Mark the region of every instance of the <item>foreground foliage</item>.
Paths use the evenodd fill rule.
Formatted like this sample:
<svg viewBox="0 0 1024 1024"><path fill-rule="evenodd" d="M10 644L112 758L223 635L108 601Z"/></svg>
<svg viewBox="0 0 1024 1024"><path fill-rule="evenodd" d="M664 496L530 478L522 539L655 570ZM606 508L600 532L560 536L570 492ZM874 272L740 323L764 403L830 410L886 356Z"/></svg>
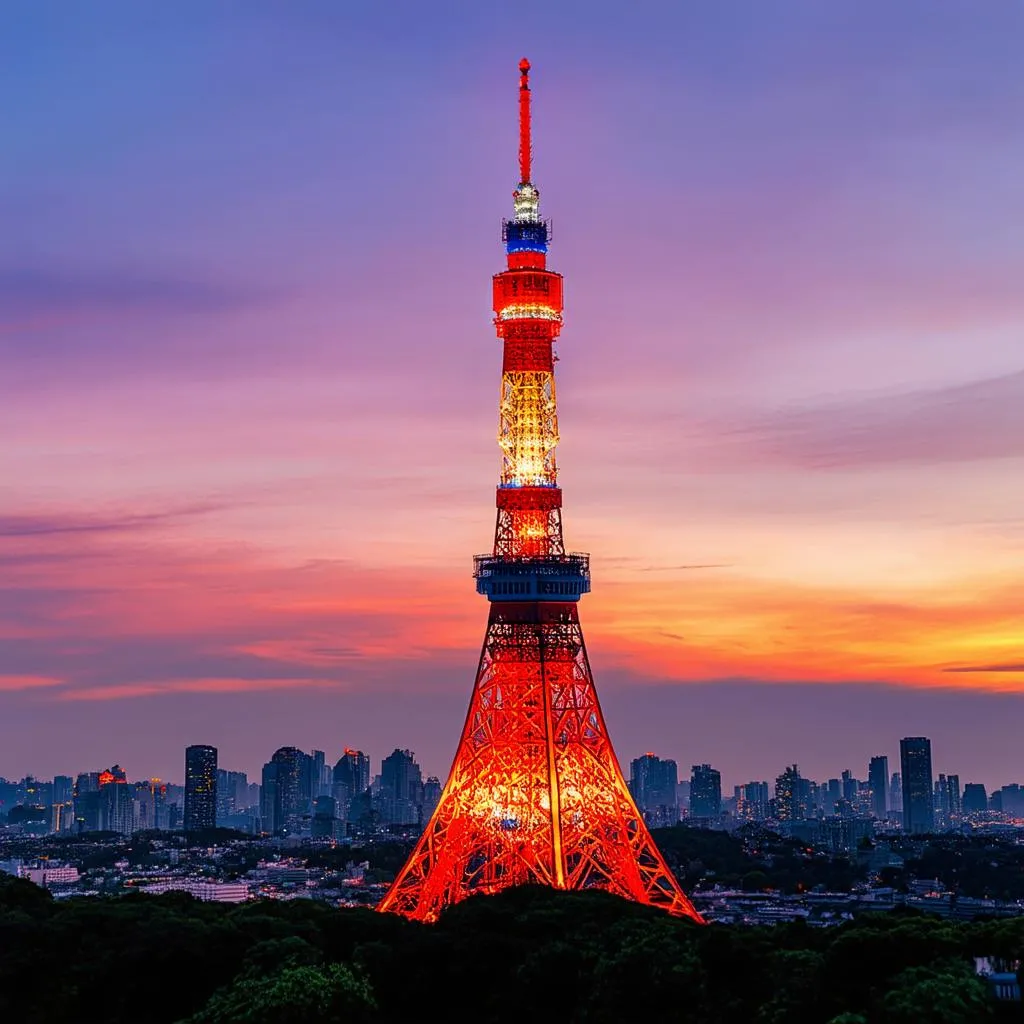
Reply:
<svg viewBox="0 0 1024 1024"><path fill-rule="evenodd" d="M337 910L306 900L229 905L203 904L181 893L56 901L30 883L0 876L0 1020L63 1024L87 1020L96 1024L234 1024L461 1022L563 1021L567 1024L616 1024L647 1019L705 1024L860 1024L958 1024L1002 1018L1021 1020L1020 1008L994 1007L969 958L982 954L1017 959L1024 955L1024 919L957 924L903 913L867 918L834 929L816 930L797 924L772 928L700 927L604 894L521 889L455 906L433 927L363 910Z"/></svg>

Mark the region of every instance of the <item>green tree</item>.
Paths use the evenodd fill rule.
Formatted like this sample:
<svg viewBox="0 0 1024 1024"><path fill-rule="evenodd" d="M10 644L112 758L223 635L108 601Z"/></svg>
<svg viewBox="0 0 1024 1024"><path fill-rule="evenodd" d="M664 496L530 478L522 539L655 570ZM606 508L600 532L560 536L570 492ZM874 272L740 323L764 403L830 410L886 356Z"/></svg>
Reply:
<svg viewBox="0 0 1024 1024"><path fill-rule="evenodd" d="M772 968L774 976L779 979L777 990L770 1000L761 1007L755 1019L761 1024L794 1024L798 1021L820 1019L816 1012L820 998L821 978L824 960L821 954L815 951L803 949L783 949L772 956Z"/></svg>
<svg viewBox="0 0 1024 1024"><path fill-rule="evenodd" d="M332 964L324 967L300 966L288 967L264 978L240 977L232 985L215 993L201 1011L190 1018L188 1024L349 1024L370 1020L376 1005L369 983L362 975L346 965Z"/></svg>
<svg viewBox="0 0 1024 1024"><path fill-rule="evenodd" d="M886 1024L975 1024L991 1017L993 1012L992 1000L986 984L974 974L967 965L958 961L948 961L935 967L921 967L907 969L896 976L882 1001L883 1017Z"/></svg>

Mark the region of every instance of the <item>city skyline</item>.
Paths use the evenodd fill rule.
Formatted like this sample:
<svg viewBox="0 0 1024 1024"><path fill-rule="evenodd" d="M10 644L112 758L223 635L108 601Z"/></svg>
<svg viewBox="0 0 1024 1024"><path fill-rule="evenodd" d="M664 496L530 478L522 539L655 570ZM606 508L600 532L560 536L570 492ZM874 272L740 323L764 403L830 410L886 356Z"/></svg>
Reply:
<svg viewBox="0 0 1024 1024"><path fill-rule="evenodd" d="M281 746L261 768L260 782L250 781L247 773L219 767L217 748L192 744L184 750L185 784L157 778L132 778L123 765L48 778L0 779L0 821L36 835L111 831L126 835L154 829L198 834L218 826L254 835L298 836L334 842L383 833L395 827L413 838L424 828L452 783L424 773L412 750L397 748L380 760L380 773L373 774L370 754L346 747L336 761L324 751ZM731 830L745 822L768 821L794 834L820 823L817 839L847 851L876 828L899 829L908 836L1012 826L1024 819L1024 785L1013 781L990 787L933 769L930 737L901 737L899 771L889 774L886 755L873 755L864 773L844 768L827 778L812 778L793 763L771 778L723 786L721 772L711 764L692 764L688 779L675 760L648 751L628 764L628 789L648 828L667 827L682 821L692 827Z"/></svg>
<svg viewBox="0 0 1024 1024"><path fill-rule="evenodd" d="M821 771L808 770L806 760L792 759L774 767L766 766L744 775L722 771L719 762L694 762L665 750L646 750L620 758L620 765L626 777L631 777L634 766L652 757L657 762L671 761L678 766L680 782L687 782L688 767L712 770L718 777L719 793L724 794L749 782L769 782L781 772L797 769L801 777L822 783L847 776L865 782L882 776L872 774L877 762L881 766L887 779L902 774L903 744L918 741L918 737L903 737L894 741L896 754L892 756L883 749L859 761L845 762L841 768L834 759ZM379 751L344 745L334 750L310 746L278 745L274 753L291 752L300 756L319 755L329 769L358 755L365 760L369 779L380 778L390 757L400 753L413 759L424 777L435 776L444 784L447 772L437 773L423 763L416 750L395 742ZM135 771L117 761L117 767L129 782L155 781L188 789L187 778L190 758L212 759L210 771L223 770L257 779L267 766L268 753L253 767L223 761L218 747L212 744L191 744L184 747L185 771L163 775ZM965 775L956 763L948 764L941 756L932 762L930 737L921 738L928 748L928 771L933 781L944 773L969 785L983 785L989 792L1015 783L1017 776L989 780ZM26 778L42 781L56 777L74 777L82 773L107 771L100 765L79 765L51 774L20 771L0 776L10 782Z"/></svg>
<svg viewBox="0 0 1024 1024"><path fill-rule="evenodd" d="M0 81L25 101L10 112L0 248L0 478L13 482L0 509L0 775L144 761L168 778L184 744L201 738L246 772L283 741L329 750L333 735L366 749L390 749L388 708L400 701L425 770L445 775L472 680L482 609L469 577L469 557L488 546L496 453L490 380L499 362L485 306L516 141L505 120L504 68L528 49L544 87L536 153L568 289L561 446L569 547L592 551L596 587L587 609L588 641L614 743L624 764L645 749L752 779L751 764L865 763L901 736L932 736L938 767L990 785L1017 776L1024 684L1022 628L1024 383L1019 344L1022 121L1024 98L1012 42L1024 14L864 3L855 19L837 11L661 13L658 39L621 15L577 21L537 5L548 32L519 43L496 14L442 14L415 33L390 9L348 17L317 5L285 19L263 4L241 19L195 4L190 20L113 3L105 15L12 10Z"/></svg>

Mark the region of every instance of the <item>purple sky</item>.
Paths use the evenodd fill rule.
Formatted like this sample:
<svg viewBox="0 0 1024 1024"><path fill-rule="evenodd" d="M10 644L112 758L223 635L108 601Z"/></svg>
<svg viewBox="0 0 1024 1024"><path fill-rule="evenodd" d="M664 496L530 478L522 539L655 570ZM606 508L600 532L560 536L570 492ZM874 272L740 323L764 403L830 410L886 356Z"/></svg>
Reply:
<svg viewBox="0 0 1024 1024"><path fill-rule="evenodd" d="M598 685L622 761L650 748L685 765L710 759L731 783L775 776L788 760L821 778L897 750L901 734L932 735L936 768L990 784L1023 779L1024 659L1024 79L1019 72L1024 7L962 0L680 4L464 4L208 3L76 5L10 0L0 17L0 393L0 775L49 774L123 764L132 776L179 777L186 742L216 743L223 765L255 772L276 746L367 749L376 761L396 745L413 747L427 771L443 775L459 733L487 612L469 577L469 558L492 540L499 350L489 319L490 275L503 267L499 230L516 176L516 63L525 53L534 64L535 176L555 232L550 265L566 275L567 311L558 364L567 541L593 555L596 587L581 609Z"/></svg>

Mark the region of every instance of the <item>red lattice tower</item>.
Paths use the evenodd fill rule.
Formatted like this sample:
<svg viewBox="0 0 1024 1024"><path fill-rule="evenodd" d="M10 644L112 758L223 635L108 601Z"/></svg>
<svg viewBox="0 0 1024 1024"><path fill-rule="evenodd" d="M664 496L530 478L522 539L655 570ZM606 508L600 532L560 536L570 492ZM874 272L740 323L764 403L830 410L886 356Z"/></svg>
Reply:
<svg viewBox="0 0 1024 1024"><path fill-rule="evenodd" d="M475 557L476 588L491 601L488 626L466 722L447 784L425 832L378 909L425 921L433 921L446 906L476 893L492 893L513 885L539 883L562 889L600 888L701 921L657 849L628 790L612 748L592 678L577 610L579 597L590 590L589 556L565 551L554 455L558 438L552 346L562 326L562 276L545 268L549 226L539 216L539 193L530 180L531 160L529 62L520 62L520 182L514 193L514 217L502 226L509 268L493 279L495 325L504 347L498 438L503 457L493 554Z"/></svg>

